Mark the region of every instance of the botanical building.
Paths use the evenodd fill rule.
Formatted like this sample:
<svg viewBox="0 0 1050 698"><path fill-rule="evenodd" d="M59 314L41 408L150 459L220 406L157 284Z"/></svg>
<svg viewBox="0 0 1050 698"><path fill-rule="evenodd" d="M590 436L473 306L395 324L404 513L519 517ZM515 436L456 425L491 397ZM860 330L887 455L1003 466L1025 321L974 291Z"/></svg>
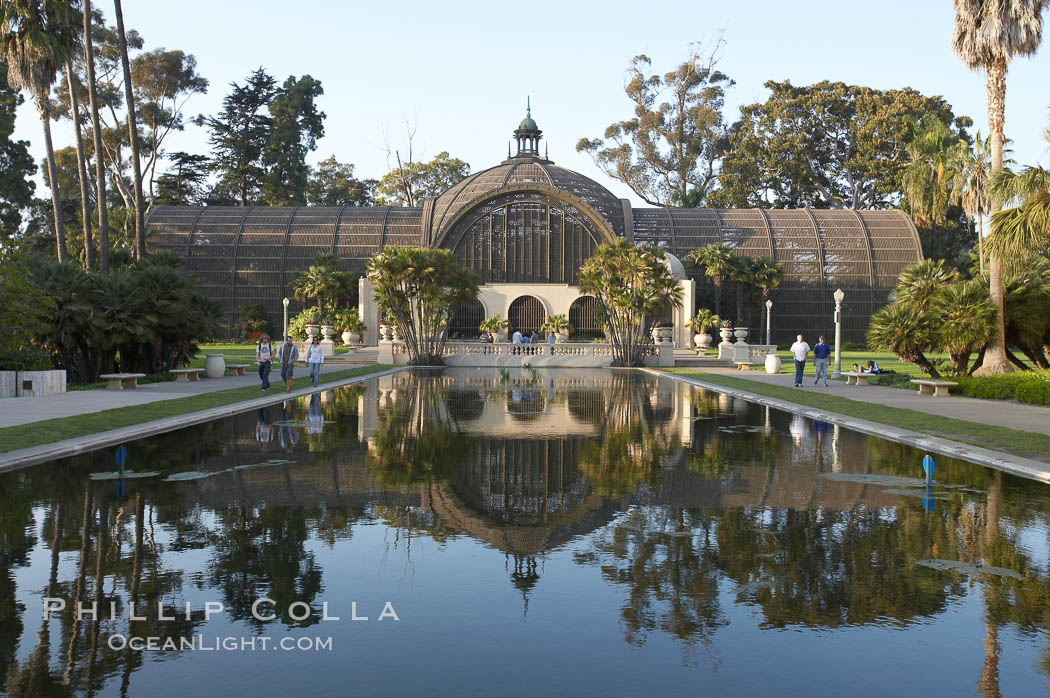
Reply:
<svg viewBox="0 0 1050 698"><path fill-rule="evenodd" d="M367 260L385 245L433 246L453 250L462 265L474 269L484 282L478 301L455 314L451 335L474 336L483 317L500 314L522 329L537 328L547 314L564 313L583 334L596 334L592 298L582 296L576 287L579 267L599 243L623 236L637 244L658 245L667 250L672 270L682 279L687 309L673 313L678 344L689 341L683 322L695 308L694 285L679 260L701 246L722 241L740 254L773 257L783 265L784 281L774 293L774 342L783 343L800 331L809 337L831 329L836 287L846 291L843 340L861 342L871 314L882 305L902 268L922 259L919 237L909 217L901 211L637 208L592 179L558 166L540 152L541 131L528 115L514 132L517 152L496 166L474 173L420 207L210 207L162 206L153 209L147 221L153 249L168 249L186 257L188 269L196 274L201 292L224 302L232 326L238 305L259 302L270 311L274 326L280 326L281 299L290 295L294 271L308 267L318 251L338 254L348 272L363 274ZM375 308L363 283L362 316L369 328L365 339L375 341Z"/></svg>

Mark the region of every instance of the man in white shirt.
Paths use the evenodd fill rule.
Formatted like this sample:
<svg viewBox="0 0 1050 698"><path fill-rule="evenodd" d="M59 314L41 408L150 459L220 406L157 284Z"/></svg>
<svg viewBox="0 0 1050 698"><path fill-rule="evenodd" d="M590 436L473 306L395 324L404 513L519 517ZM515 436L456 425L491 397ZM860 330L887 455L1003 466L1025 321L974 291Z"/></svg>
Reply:
<svg viewBox="0 0 1050 698"><path fill-rule="evenodd" d="M807 343L803 341L803 337L801 334L797 336L797 341L790 347L790 351L793 356L795 367L795 379L794 383L795 387L802 387L804 368L811 348Z"/></svg>
<svg viewBox="0 0 1050 698"><path fill-rule="evenodd" d="M307 349L305 359L308 365L311 379L313 387L317 387L318 385L320 371L324 361L324 353L323 349L320 345L320 337L314 336L309 347Z"/></svg>
<svg viewBox="0 0 1050 698"><path fill-rule="evenodd" d="M512 336L512 344L522 344L522 334L520 330L516 330Z"/></svg>

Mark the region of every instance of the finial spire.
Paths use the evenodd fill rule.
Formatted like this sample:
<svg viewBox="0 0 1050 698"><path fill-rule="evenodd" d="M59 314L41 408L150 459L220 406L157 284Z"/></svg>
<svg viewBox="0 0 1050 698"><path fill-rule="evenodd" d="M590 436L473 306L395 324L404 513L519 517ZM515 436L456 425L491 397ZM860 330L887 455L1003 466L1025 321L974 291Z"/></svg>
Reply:
<svg viewBox="0 0 1050 698"><path fill-rule="evenodd" d="M527 116L531 118L531 100L530 96L527 96Z"/></svg>

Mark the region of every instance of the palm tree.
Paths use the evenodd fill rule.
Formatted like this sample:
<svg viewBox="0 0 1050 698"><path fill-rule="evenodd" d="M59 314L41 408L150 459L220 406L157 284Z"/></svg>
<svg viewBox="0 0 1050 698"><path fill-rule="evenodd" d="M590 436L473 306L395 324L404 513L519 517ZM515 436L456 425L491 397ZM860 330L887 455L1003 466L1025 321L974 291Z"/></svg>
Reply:
<svg viewBox="0 0 1050 698"><path fill-rule="evenodd" d="M956 187L953 202L961 204L966 213L976 225L978 236L978 248L979 270L982 275L985 269L983 218L988 206L988 181L990 157L990 137L982 138L978 130L973 146L968 151L961 174L960 186Z"/></svg>
<svg viewBox="0 0 1050 698"><path fill-rule="evenodd" d="M966 164L967 144L948 125L932 114L927 114L920 120L911 120L912 139L907 146L910 163L903 173L903 179L908 209L918 227L930 227L944 224L947 217L948 205L956 196L956 189Z"/></svg>
<svg viewBox="0 0 1050 698"><path fill-rule="evenodd" d="M1015 203L1015 206L994 213L992 217L992 232L989 238L989 251L1001 259L1012 252L1030 252L1046 248L1050 242L1050 171L1040 167L1028 167L1018 174L1008 169L1000 170L992 180L991 189L993 197L1001 203Z"/></svg>
<svg viewBox="0 0 1050 698"><path fill-rule="evenodd" d="M296 271L292 282L294 297L298 300L316 300L319 313L323 313L325 303L336 297L343 286L338 271L328 266L314 264L306 270Z"/></svg>
<svg viewBox="0 0 1050 698"><path fill-rule="evenodd" d="M94 64L94 54L92 36L92 24L93 20L90 0L83 0L82 14L83 18L83 32L84 54L95 157L94 158L96 174L96 201L98 221L99 255L99 266L102 273L109 273L109 252L108 213L106 205L106 186L101 129Z"/></svg>
<svg viewBox="0 0 1050 698"><path fill-rule="evenodd" d="M781 283L783 276L782 265L772 257L764 256L753 260L752 269L752 284L761 291L761 304L759 310L760 318L763 314L762 310L771 291L775 290ZM768 324L765 329L767 337L769 331Z"/></svg>
<svg viewBox="0 0 1050 698"><path fill-rule="evenodd" d="M970 70L985 70L988 102L990 149L990 174L993 178L1003 167L1005 100L1005 78L1010 60L1015 56L1033 55L1041 44L1042 14L1048 0L954 0L956 14L952 42L953 49ZM995 339L990 343L978 375L1006 373L1012 370L1006 354L1002 273L997 255L992 254L989 260L990 294L1000 316ZM994 214L1000 205L993 198L989 210Z"/></svg>
<svg viewBox="0 0 1050 698"><path fill-rule="evenodd" d="M934 328L930 314L921 311L906 303L895 302L883 307L872 316L867 334L868 344L872 349L892 351L900 360L913 363L929 375L936 378L940 376L937 370L923 353L932 347L934 340Z"/></svg>
<svg viewBox="0 0 1050 698"><path fill-rule="evenodd" d="M30 92L36 104L43 128L54 219L58 261L65 261L68 257L64 224L61 207L61 196L57 166L55 160L50 124L51 105L49 95L60 68L64 65L73 43L72 9L69 3L61 0L28 0L20 2L3 1L0 5L0 14L6 34L4 47L8 65L8 82L12 88Z"/></svg>
<svg viewBox="0 0 1050 698"><path fill-rule="evenodd" d="M91 232L91 218L86 167L80 119L80 111L77 84L74 79L73 64L71 56L66 57L65 68L70 104L70 112L74 127L75 135L75 147L77 159L77 173L80 187L85 253L85 265L87 269L94 269L95 263L95 249Z"/></svg>
<svg viewBox="0 0 1050 698"><path fill-rule="evenodd" d="M722 243L716 243L699 248L687 254L687 259L695 266L703 268L705 275L711 278L715 288L715 313L722 318L721 306L722 286L732 269L732 251Z"/></svg>
<svg viewBox="0 0 1050 698"><path fill-rule="evenodd" d="M995 330L996 312L982 282L978 280L966 280L944 286L938 293L935 304L937 319L936 346L949 354L954 376L966 375L970 354L988 342Z"/></svg>
<svg viewBox="0 0 1050 698"><path fill-rule="evenodd" d="M906 304L917 311L926 314L932 310L938 293L941 288L958 280L959 273L947 265L944 260L925 259L904 269L899 276L893 295L894 301Z"/></svg>
<svg viewBox="0 0 1050 698"><path fill-rule="evenodd" d="M125 95L128 117L128 128L133 171L136 247L136 259L141 259L145 256L146 248L145 244L144 211L145 207L142 186L142 178L134 93L122 12L121 0L115 0L115 10L120 51L124 79Z"/></svg>
<svg viewBox="0 0 1050 698"><path fill-rule="evenodd" d="M736 283L736 321L739 326L748 326L749 322L745 317L744 309L746 296L750 295L753 288L753 258L746 256L733 256L730 274L730 279Z"/></svg>

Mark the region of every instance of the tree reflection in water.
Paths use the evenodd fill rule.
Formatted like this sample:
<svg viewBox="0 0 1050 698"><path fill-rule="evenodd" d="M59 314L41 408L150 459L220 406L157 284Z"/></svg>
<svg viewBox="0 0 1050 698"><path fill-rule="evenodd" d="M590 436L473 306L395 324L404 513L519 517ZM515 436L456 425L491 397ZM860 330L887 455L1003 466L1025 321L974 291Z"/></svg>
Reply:
<svg viewBox="0 0 1050 698"><path fill-rule="evenodd" d="M754 609L760 628L906 627L933 621L967 598L980 598L984 609L981 666L973 666L973 686L982 696L1000 695L1000 656L1021 637L1043 642L1050 624L1050 585L1046 561L1033 554L1024 532L1048 529L1048 508L1039 486L962 462L938 461L938 480L968 486L939 488L933 512L923 511L921 498L888 492L889 486L847 479L852 475L917 476L917 453L901 446L635 373L611 372L592 377L518 377L503 385L495 378L443 375L392 378L378 388L332 391L315 401L275 405L268 452L256 438L256 413L129 445L133 462L161 472L161 478L129 481L130 494L116 496L111 483L89 481L86 473L110 469L110 454L90 455L0 476L0 684L13 696L134 692L133 677L153 660L142 652L108 649L113 633L189 638L204 621L200 614L174 622L128 621L127 603L178 605L193 587L217 592L229 617L262 632L249 607L262 594L277 601L281 630L317 623L323 590L329 556L344 555L358 525L386 525L394 549L412 567L412 541L422 535L438 541L469 538L501 553L486 565L522 596L522 607L561 583L544 561L566 555L616 591L618 619L625 640L637 647L660 635L675 639L688 663L719 666L719 629L738 621L732 605ZM1020 575L967 577L914 564L932 558L1003 567ZM50 565L39 588L17 589L18 571L34 560ZM48 593L70 599L67 609L39 623L39 599ZM100 602L100 620L75 618L75 601ZM309 620L295 622L283 612L295 600L314 607ZM181 569L176 561L194 555L206 561L200 569ZM1035 669L1050 674L1050 653L1044 648ZM166 483L163 476L189 472L196 478ZM305 431L309 417L319 429L315 439Z"/></svg>

